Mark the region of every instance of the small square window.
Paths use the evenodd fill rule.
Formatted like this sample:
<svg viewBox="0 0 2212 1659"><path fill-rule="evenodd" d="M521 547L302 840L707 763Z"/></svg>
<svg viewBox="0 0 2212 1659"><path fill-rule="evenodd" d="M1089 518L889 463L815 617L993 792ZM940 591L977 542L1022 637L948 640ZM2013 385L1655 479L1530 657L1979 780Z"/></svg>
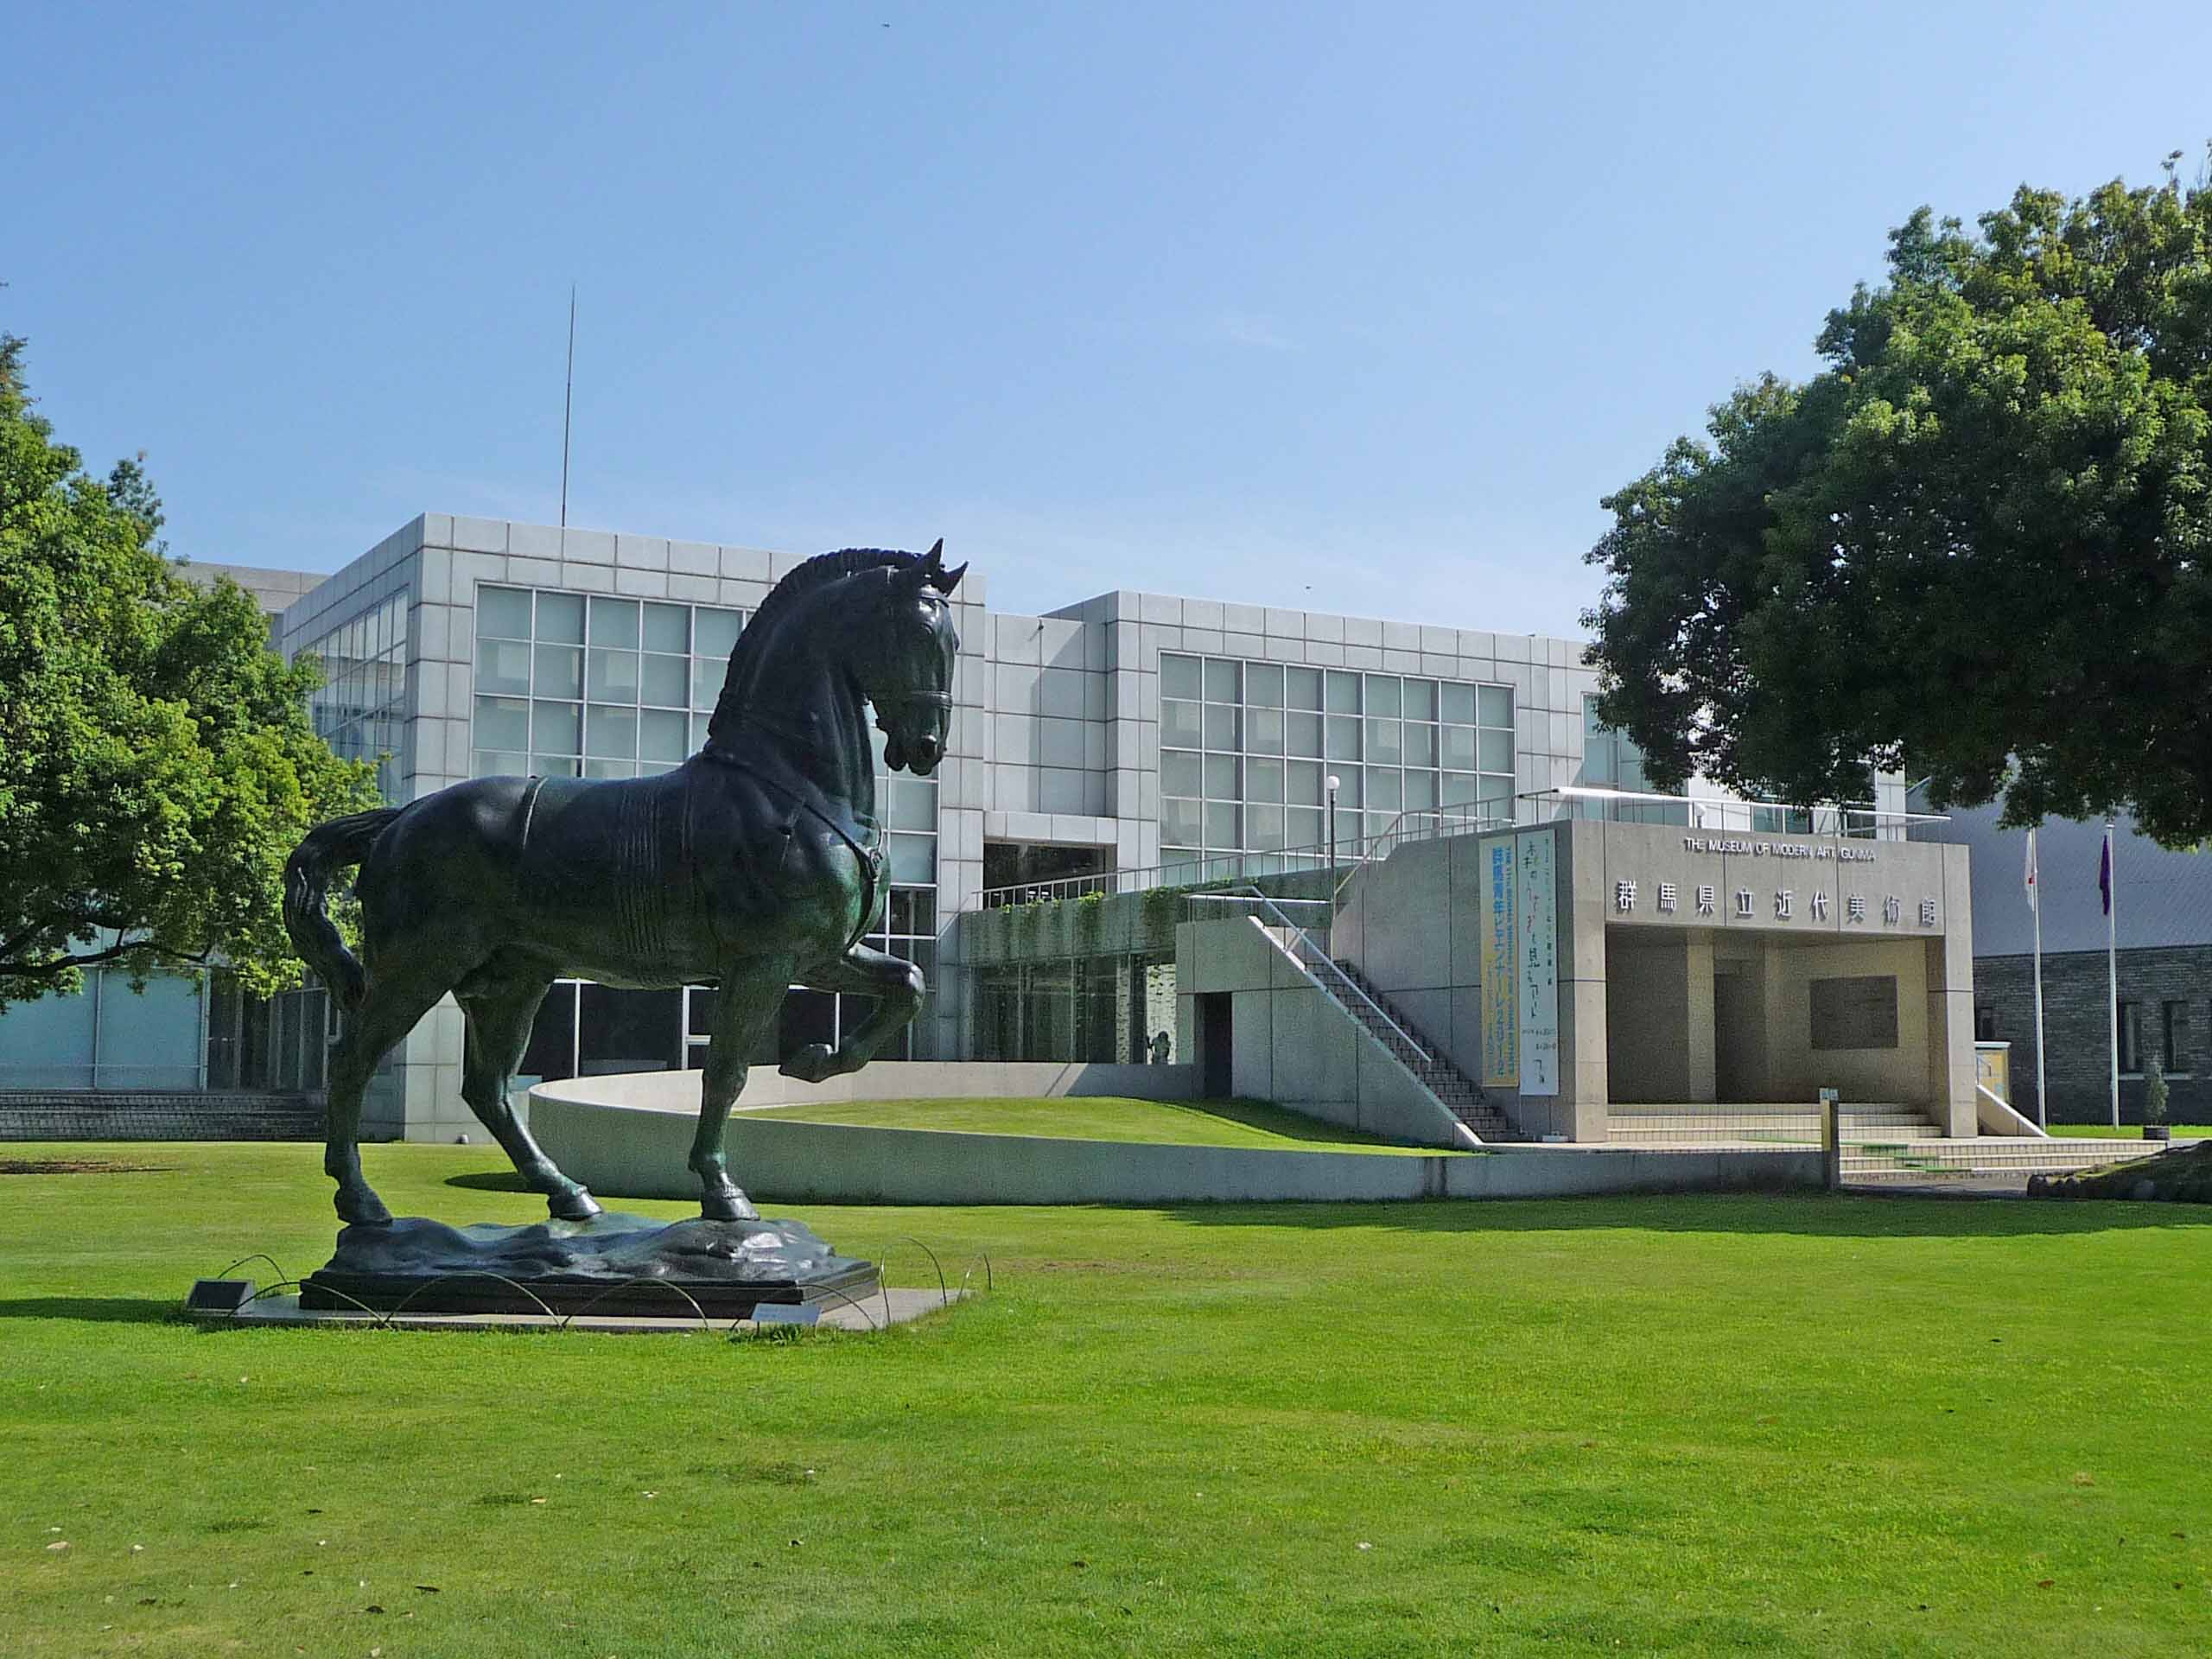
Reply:
<svg viewBox="0 0 2212 1659"><path fill-rule="evenodd" d="M1282 667L1274 664L1250 664L1245 666L1246 701L1252 705L1279 709L1284 703L1284 676Z"/></svg>
<svg viewBox="0 0 2212 1659"><path fill-rule="evenodd" d="M532 704L532 748L538 753L574 756L581 752L582 721L580 706L575 703L539 701Z"/></svg>
<svg viewBox="0 0 2212 1659"><path fill-rule="evenodd" d="M1287 706L1291 709L1319 711L1322 707L1321 671L1312 668L1291 667L1285 670Z"/></svg>
<svg viewBox="0 0 2212 1659"><path fill-rule="evenodd" d="M586 690L591 700L636 703L639 693L639 658L636 652L592 648L586 652Z"/></svg>
<svg viewBox="0 0 2212 1659"><path fill-rule="evenodd" d="M639 646L639 601L594 595L591 600L589 612L589 643L594 645L635 650Z"/></svg>
<svg viewBox="0 0 2212 1659"><path fill-rule="evenodd" d="M1242 701L1242 678L1239 662L1209 658L1205 664L1205 688L1206 701L1222 703L1236 703Z"/></svg>
<svg viewBox="0 0 2212 1659"><path fill-rule="evenodd" d="M1445 683L1440 689L1441 718L1446 721L1472 725L1476 717L1475 687L1456 683Z"/></svg>
<svg viewBox="0 0 2212 1659"><path fill-rule="evenodd" d="M740 610L702 606L694 608L692 651L696 656L715 659L718 664L726 666L728 658L734 648L745 624L745 613Z"/></svg>
<svg viewBox="0 0 2212 1659"><path fill-rule="evenodd" d="M1284 747L1284 714L1276 709L1263 707L1248 709L1244 715L1247 752L1257 754L1281 754Z"/></svg>
<svg viewBox="0 0 2212 1659"><path fill-rule="evenodd" d="M1362 712L1361 675L1352 671L1332 670L1326 673L1327 711L1333 715L1356 715Z"/></svg>
<svg viewBox="0 0 2212 1659"><path fill-rule="evenodd" d="M586 720L587 753L597 757L634 760L638 753L638 713L634 708L613 708L594 704L588 707Z"/></svg>
<svg viewBox="0 0 2212 1659"><path fill-rule="evenodd" d="M477 589L477 633L480 637L527 641L531 636L531 593L527 590L482 586Z"/></svg>
<svg viewBox="0 0 2212 1659"><path fill-rule="evenodd" d="M542 593L537 596L536 639L541 643L583 645L585 604L582 595L550 593Z"/></svg>
<svg viewBox="0 0 2212 1659"><path fill-rule="evenodd" d="M641 658L640 701L645 703L679 709L690 707L690 658L647 653Z"/></svg>
<svg viewBox="0 0 2212 1659"><path fill-rule="evenodd" d="M1196 658L1163 652L1160 657L1160 690L1163 697L1197 701L1202 697L1202 675L1200 660Z"/></svg>
<svg viewBox="0 0 2212 1659"><path fill-rule="evenodd" d="M643 608L643 646L649 651L677 653L690 652L690 614L688 606L647 602Z"/></svg>
<svg viewBox="0 0 2212 1659"><path fill-rule="evenodd" d="M535 648L536 695L557 698L579 699L582 696L582 651L572 645L541 644Z"/></svg>

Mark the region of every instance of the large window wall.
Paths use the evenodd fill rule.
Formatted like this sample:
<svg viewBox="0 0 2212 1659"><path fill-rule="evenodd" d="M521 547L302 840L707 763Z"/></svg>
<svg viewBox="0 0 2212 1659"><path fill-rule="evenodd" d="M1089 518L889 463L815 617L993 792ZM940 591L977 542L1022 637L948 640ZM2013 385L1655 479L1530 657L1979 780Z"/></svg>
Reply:
<svg viewBox="0 0 2212 1659"><path fill-rule="evenodd" d="M324 682L309 698L309 710L314 728L342 758L375 762L379 791L387 802L398 798L399 752L404 720L408 609L405 594L398 594L322 635L294 654L314 655L321 663Z"/></svg>
<svg viewBox="0 0 2212 1659"><path fill-rule="evenodd" d="M1382 832L1402 810L1451 808L1508 819L1513 816L1515 739L1513 693L1509 686L1162 652L1160 658L1161 827L1163 863L1196 863L1207 856L1317 848L1328 841L1326 778L1339 778L1336 834L1340 844L1356 846L1363 835Z"/></svg>
<svg viewBox="0 0 2212 1659"><path fill-rule="evenodd" d="M621 778L669 771L700 747L747 613L734 608L486 586L477 589L474 773Z"/></svg>
<svg viewBox="0 0 2212 1659"><path fill-rule="evenodd" d="M736 608L483 585L477 589L473 768L474 774L628 778L671 771L700 747L747 613ZM617 1071L692 1068L704 1062L711 998L700 990L626 991L567 979L556 984L541 1011L522 1072L542 1079ZM886 771L882 734L874 730L878 813L886 829L886 868L891 885L884 922L865 942L936 973L938 782ZM839 1042L873 1007L872 998L793 990L779 1022L752 1060L772 1065L807 1041ZM928 1041L918 1020L885 1054L901 1058Z"/></svg>
<svg viewBox="0 0 2212 1659"><path fill-rule="evenodd" d="M973 1055L982 1061L1141 1063L1175 1058L1175 965L1173 955L1140 954L1048 959L982 969L976 971Z"/></svg>

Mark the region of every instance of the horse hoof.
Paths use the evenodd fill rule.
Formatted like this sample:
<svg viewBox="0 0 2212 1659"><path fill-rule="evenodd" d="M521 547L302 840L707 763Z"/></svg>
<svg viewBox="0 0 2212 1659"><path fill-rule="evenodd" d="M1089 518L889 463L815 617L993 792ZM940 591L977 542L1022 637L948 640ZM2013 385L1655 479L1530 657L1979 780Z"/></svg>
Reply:
<svg viewBox="0 0 2212 1659"><path fill-rule="evenodd" d="M708 1193L702 1198L702 1214L705 1220L730 1222L758 1219L758 1211L741 1190L730 1185L726 1191Z"/></svg>
<svg viewBox="0 0 2212 1659"><path fill-rule="evenodd" d="M334 1198L334 1206L342 1222L349 1225L383 1226L391 1224L392 1217L388 1209L373 1192L365 1187L350 1192L341 1189Z"/></svg>
<svg viewBox="0 0 2212 1659"><path fill-rule="evenodd" d="M804 1082L818 1083L834 1074L832 1050L823 1043L809 1043L798 1050L779 1067L781 1074Z"/></svg>
<svg viewBox="0 0 2212 1659"><path fill-rule="evenodd" d="M582 1186L577 1186L572 1192L549 1196L549 1211L554 1219L580 1222L587 1221L603 1213L602 1206Z"/></svg>

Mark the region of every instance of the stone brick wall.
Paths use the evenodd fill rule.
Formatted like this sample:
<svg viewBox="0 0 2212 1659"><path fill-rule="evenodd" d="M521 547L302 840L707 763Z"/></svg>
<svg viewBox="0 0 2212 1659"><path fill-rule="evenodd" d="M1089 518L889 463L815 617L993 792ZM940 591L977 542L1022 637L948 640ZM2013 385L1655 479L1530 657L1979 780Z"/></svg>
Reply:
<svg viewBox="0 0 2212 1659"><path fill-rule="evenodd" d="M2186 1028L2177 1035L2177 1053L2169 1070L2169 1116L2173 1122L2212 1123L2212 944L2122 950L2118 959L2118 996L2139 1007L2143 1057L2162 1058L2162 1007L2171 1001L2186 1008ZM2108 1122L2110 1032L2106 956L2101 951L2046 954L2043 962L2050 1120L2056 1122ZM1997 1039L2010 1042L2014 1107L2032 1118L2035 1115L2036 1058L2032 957L1978 957L1974 963L1976 1017L1994 1011ZM2142 1118L2142 1077L2123 1074L2120 1089L2122 1122L2139 1124Z"/></svg>
<svg viewBox="0 0 2212 1659"><path fill-rule="evenodd" d="M325 1135L325 1107L321 1096L251 1092L22 1091L0 1091L0 1141L201 1140L320 1141Z"/></svg>

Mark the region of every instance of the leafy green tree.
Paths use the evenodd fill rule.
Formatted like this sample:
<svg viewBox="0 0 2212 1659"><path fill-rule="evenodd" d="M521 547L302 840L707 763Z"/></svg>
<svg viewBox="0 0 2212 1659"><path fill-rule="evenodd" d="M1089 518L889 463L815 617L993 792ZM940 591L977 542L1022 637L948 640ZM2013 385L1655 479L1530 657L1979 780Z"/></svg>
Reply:
<svg viewBox="0 0 2212 1659"><path fill-rule="evenodd" d="M2162 185L2131 189L2117 181L2077 200L2024 187L1972 232L1921 209L1891 236L1889 279L1830 315L1817 342L1827 367L1804 385L1763 377L1711 410L1708 443L1679 439L1653 469L1604 500L1615 522L1589 556L1607 575L1599 604L1586 617L1600 677L1599 715L1643 747L1655 782L1673 788L1694 769L1743 791L1802 803L1868 799L1872 770L1909 767L1940 804L1979 804L2002 795L2008 823L2130 810L2147 834L2174 846L2212 836L2212 188L2178 181L2176 152Z"/></svg>
<svg viewBox="0 0 2212 1659"><path fill-rule="evenodd" d="M104 481L85 473L77 451L55 442L23 387L21 340L0 334L0 1006L78 987L85 965L115 962L140 976L165 963L204 963L218 951L251 988L267 994L299 978L280 917L283 862L299 837L318 821L374 802L372 769L339 760L313 731L305 711L315 667L287 665L271 648L258 606L232 582L200 589L180 578L157 539L160 505L139 466L126 460Z"/></svg>

